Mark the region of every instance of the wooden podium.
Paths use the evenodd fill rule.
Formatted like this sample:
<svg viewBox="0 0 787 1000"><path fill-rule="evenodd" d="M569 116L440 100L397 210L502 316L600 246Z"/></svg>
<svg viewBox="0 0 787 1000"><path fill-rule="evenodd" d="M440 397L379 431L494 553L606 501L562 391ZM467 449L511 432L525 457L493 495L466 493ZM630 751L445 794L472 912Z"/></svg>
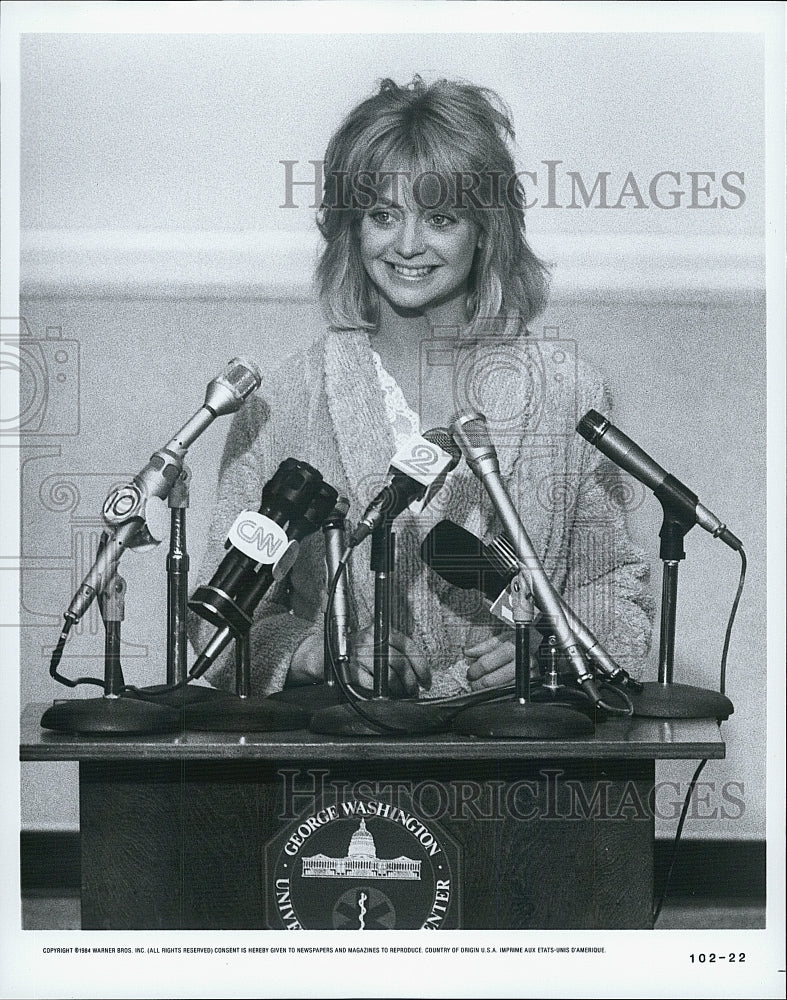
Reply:
<svg viewBox="0 0 787 1000"><path fill-rule="evenodd" d="M424 927L434 929L652 928L656 759L722 759L726 752L716 722L705 720L614 719L599 724L594 737L555 741L494 741L455 736L344 739L299 732L248 735L186 732L166 736L91 738L55 734L39 728L45 705L30 705L22 716L20 758L25 761L79 761L83 929L396 929Z"/></svg>

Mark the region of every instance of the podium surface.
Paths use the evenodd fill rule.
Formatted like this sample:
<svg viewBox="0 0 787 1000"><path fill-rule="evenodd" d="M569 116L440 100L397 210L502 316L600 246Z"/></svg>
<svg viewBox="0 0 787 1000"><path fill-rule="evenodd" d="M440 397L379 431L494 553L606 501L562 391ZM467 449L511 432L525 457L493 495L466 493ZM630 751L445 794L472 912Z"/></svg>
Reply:
<svg viewBox="0 0 787 1000"><path fill-rule="evenodd" d="M676 817L687 789L659 789L655 782L656 759L723 759L726 753L717 724L711 720L613 719L597 724L595 736L558 740L487 740L448 734L402 738L342 738L298 732L248 734L191 732L149 736L95 738L52 733L39 727L45 705L29 705L21 719L21 761L79 761L82 921L84 929L454 929L652 928L654 827L659 808Z"/></svg>

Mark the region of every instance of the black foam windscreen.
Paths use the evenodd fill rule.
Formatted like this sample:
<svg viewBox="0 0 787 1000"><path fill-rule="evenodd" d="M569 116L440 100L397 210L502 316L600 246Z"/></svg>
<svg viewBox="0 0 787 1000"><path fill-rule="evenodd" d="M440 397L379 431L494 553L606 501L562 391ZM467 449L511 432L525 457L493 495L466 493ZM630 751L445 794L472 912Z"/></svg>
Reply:
<svg viewBox="0 0 787 1000"><path fill-rule="evenodd" d="M514 574L504 575L493 565L485 545L474 535L450 520L443 520L434 527L425 538L420 549L421 558L446 581L464 590L477 589L489 600L493 601L504 591Z"/></svg>

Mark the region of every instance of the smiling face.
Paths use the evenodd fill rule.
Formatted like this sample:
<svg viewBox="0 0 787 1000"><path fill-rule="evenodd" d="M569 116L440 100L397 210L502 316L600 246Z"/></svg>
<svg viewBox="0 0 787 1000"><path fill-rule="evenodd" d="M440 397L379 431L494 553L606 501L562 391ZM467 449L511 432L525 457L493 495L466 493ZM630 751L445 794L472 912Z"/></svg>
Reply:
<svg viewBox="0 0 787 1000"><path fill-rule="evenodd" d="M398 197L388 194L362 216L360 227L360 254L365 270L384 300L397 312L428 314L434 318L439 313L441 323L466 323L465 306L469 279L479 238L479 227L467 216L445 207L429 208L419 207L406 185L402 185Z"/></svg>

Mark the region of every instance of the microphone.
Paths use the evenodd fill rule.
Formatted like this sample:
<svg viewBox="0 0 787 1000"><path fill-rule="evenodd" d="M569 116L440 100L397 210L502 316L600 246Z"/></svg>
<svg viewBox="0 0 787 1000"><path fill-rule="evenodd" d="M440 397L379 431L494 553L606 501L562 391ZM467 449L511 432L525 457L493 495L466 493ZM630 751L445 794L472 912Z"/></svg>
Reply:
<svg viewBox="0 0 787 1000"><path fill-rule="evenodd" d="M456 416L451 423L450 430L472 471L482 482L513 546L518 561L530 574L534 598L540 609L554 624L555 633L577 676L578 682L595 704L599 704L600 697L580 651L575 637L568 624L561 600L554 589L540 561L501 479L497 454L489 434L485 416L475 411L467 411Z"/></svg>
<svg viewBox="0 0 787 1000"><path fill-rule="evenodd" d="M505 591L514 575L519 571L518 562L513 572L507 562L498 563L489 547L470 532L449 520L443 520L429 531L420 548L421 559L447 582L463 590L479 590L488 601L493 602Z"/></svg>
<svg viewBox="0 0 787 1000"><path fill-rule="evenodd" d="M196 660L189 673L190 679L196 679L204 673L231 642L234 633L248 629L252 623L254 611L273 582L283 579L295 563L301 540L319 528L337 502L337 491L322 480L321 473L306 463L291 458L282 462L274 476L263 488L260 512L246 511L241 513L231 527L225 547L229 549L209 584L196 588L188 607L217 627L217 631Z"/></svg>
<svg viewBox="0 0 787 1000"><path fill-rule="evenodd" d="M335 575L346 551L345 540L345 521L349 508L349 499L340 495L335 506L323 524L323 532L325 542L327 575L329 586ZM334 595L332 611L333 634L335 638L335 659L346 661L349 657L348 641L350 614L346 577L344 573L338 579Z"/></svg>
<svg viewBox="0 0 787 1000"><path fill-rule="evenodd" d="M163 504L182 472L184 458L189 447L217 417L237 411L261 383L261 374L256 364L241 358L233 358L225 370L208 384L203 405L163 448L153 454L147 464L128 484L115 488L106 498L102 511L104 521L110 530L109 538L75 594L65 614L68 623L74 623L84 615L98 592L114 574L123 552L128 548L144 549L158 545L163 535Z"/></svg>
<svg viewBox="0 0 787 1000"><path fill-rule="evenodd" d="M622 667L618 664L592 632L567 603L561 595L557 595L570 628L587 655L591 657L608 680L620 683L637 692L642 690L642 684L636 680ZM488 549L491 558L507 568L512 578L519 571L519 564L514 550L508 538L500 534L489 544Z"/></svg>
<svg viewBox="0 0 787 1000"><path fill-rule="evenodd" d="M446 581L462 589L478 589L493 605L521 570L514 548L505 535L499 535L487 544L465 529L449 520L442 520L430 531L422 544L420 552L423 560ZM587 655L591 656L608 679L620 682L634 689L641 689L641 684L620 667L590 630L558 593L568 624ZM552 624L545 621L535 623L542 632L546 624L552 630Z"/></svg>
<svg viewBox="0 0 787 1000"><path fill-rule="evenodd" d="M714 514L698 501L698 497L677 479L668 473L603 415L591 409L581 418L576 428L579 434L616 464L652 490L660 502L676 506L692 520L714 536L719 538L735 551L740 551L744 545Z"/></svg>
<svg viewBox="0 0 787 1000"><path fill-rule="evenodd" d="M425 499L426 504L440 488L447 473L453 470L461 459L461 452L445 428L438 428L427 431L422 437L414 436L396 454L392 460L389 472L392 476L390 481L369 504L349 540L349 549L359 545L386 517L391 521L415 501Z"/></svg>
<svg viewBox="0 0 787 1000"><path fill-rule="evenodd" d="M268 586L274 581L273 570L289 547L290 539L284 527L305 508L322 482L321 474L309 465L291 458L281 463L273 477L263 487L259 511L242 511L230 527L224 547L227 551L208 584L198 587L189 602L190 608L204 618L220 627L229 624L241 628L251 623L239 610L239 604L263 578Z"/></svg>

